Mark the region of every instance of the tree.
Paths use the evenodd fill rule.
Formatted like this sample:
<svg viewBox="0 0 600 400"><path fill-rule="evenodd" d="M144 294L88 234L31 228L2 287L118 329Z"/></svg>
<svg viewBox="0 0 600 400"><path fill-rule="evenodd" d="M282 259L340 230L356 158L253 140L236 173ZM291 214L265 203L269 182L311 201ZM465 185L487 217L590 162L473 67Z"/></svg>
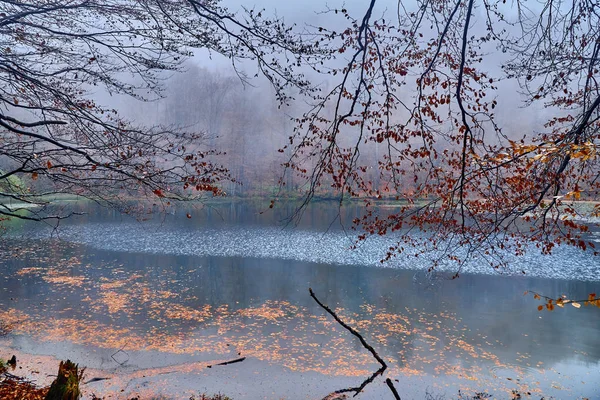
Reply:
<svg viewBox="0 0 600 400"><path fill-rule="evenodd" d="M131 96L141 100L151 100L160 95L165 74L179 69L183 60L193 54L193 49L202 48L229 57L235 65L245 60L254 61L259 71L272 82L281 101L286 101L285 88L289 86L306 87L305 81L282 65L279 57L266 57L267 52L278 50L284 58L296 53L299 60L308 62L314 51L312 45L292 38L291 31L276 19L264 21L260 13L248 9L241 18L221 7L217 1L173 0L50 0L10 1L0 1L0 104L0 189L0 216L37 220L56 220L69 216L48 209L45 195L60 193L81 195L106 204L117 205L119 200L146 196L166 202L175 199L195 198L202 193L223 194L219 182L229 179L227 170L214 161L219 151L204 146L202 132L187 132L171 127L137 126L119 116L118 111L95 100L103 94ZM27 187L13 185L17 176L31 184ZM18 204L12 207L5 204L8 199ZM19 207L24 203L43 207Z"/></svg>
<svg viewBox="0 0 600 400"><path fill-rule="evenodd" d="M287 157L276 151L285 144L291 125L288 115L291 111L291 107L282 108L272 94L271 88L261 82L252 86L246 85L232 74L227 75L217 69L200 68L190 62L185 65L185 71L168 80L166 100L152 108L153 113L163 119L165 124L177 124L188 127L200 128L206 135L210 148L218 148L222 153L219 158L222 163L226 165L234 182L222 186L229 196L271 196L277 187L277 181L281 173L281 165ZM289 190L294 185L285 186Z"/></svg>
<svg viewBox="0 0 600 400"><path fill-rule="evenodd" d="M375 16L377 0L371 0L361 19L353 18L346 9L329 10L347 20L347 28L335 31L322 26L317 28L326 46L332 48L345 62L326 65L319 70L337 79L332 90L314 99L313 108L299 119L292 143L293 155L286 165L308 181L307 200L329 185L343 196L365 198L367 213L354 224L365 231L360 238L414 228L435 234L405 235L388 251L388 259L412 247L416 256L432 248L440 252L432 267L445 260L463 261L476 254L497 268L502 265L506 250L521 255L532 242L546 254L562 242L586 250L595 244L585 236L590 226L578 220L583 215L574 200L597 198L599 186L598 143L600 92L597 79L600 47L600 16L594 3L553 1L537 4L484 0L456 0L405 2L398 0L397 14L390 19ZM518 120L537 112L543 122L532 130L508 131L513 124L496 116L498 109L509 108ZM403 207L392 215L378 215L372 199L383 197L400 200ZM379 185L374 184L367 156L379 143ZM508 96L501 90L512 86L517 90ZM598 204L591 213L600 211Z"/></svg>
<svg viewBox="0 0 600 400"><path fill-rule="evenodd" d="M588 2L553 2L533 6L517 1L515 10L501 1L449 0L411 4L399 2L394 22L376 16L378 0L371 0L361 18L353 18L346 9L327 11L341 18L344 29L306 26L300 31L276 18L266 18L261 10L245 9L237 15L215 1L179 0L47 1L0 2L2 100L0 159L2 189L13 175L31 183L30 188L5 190L0 196L24 202L40 202L41 189L78 194L111 203L114 198L147 195L162 199L195 197L189 190L221 194L219 182L228 178L227 171L212 161L218 151L202 147L202 134L162 127L135 127L112 110L91 100L94 88L147 100L160 91L164 71L176 71L196 47L229 57L242 82L248 82L248 59L271 84L281 105L288 105L293 95L307 101L311 108L300 118L283 154L291 154L285 166L307 180L306 201L328 186L342 196L365 197L367 212L354 223L365 231L360 238L413 227L436 235L406 235L388 252L388 259L403 251L407 242L420 253L432 248L442 250L437 262L447 259L461 261L476 253L498 268L507 249L519 255L533 242L546 254L561 242L587 249L595 244L585 238L588 225L578 221L579 210L571 201L598 195L597 141L599 94L597 81L599 42L596 6ZM513 125L497 117L496 112L518 102L523 106L512 113L536 111L546 120L532 131L507 132ZM404 202L399 212L381 217L374 211L372 198L388 197ZM42 209L27 209L21 217L34 219L61 218ZM520 91L507 99L501 89L511 84ZM328 76L326 92L315 74ZM16 215L13 209L0 206L3 215ZM466 252L457 258L457 247Z"/></svg>

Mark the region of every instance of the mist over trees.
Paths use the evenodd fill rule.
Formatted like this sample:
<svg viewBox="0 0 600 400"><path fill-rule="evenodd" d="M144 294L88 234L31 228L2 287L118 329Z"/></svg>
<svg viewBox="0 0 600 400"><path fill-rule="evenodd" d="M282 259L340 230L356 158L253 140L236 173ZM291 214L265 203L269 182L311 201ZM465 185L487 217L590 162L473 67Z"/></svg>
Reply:
<svg viewBox="0 0 600 400"><path fill-rule="evenodd" d="M156 111L163 124L171 126L179 126L204 132L209 147L218 149L221 153L218 158L222 165L226 165L233 181L223 187L229 196L273 196L277 193L278 181L282 174L281 164L285 161L285 155L277 151L285 145L287 138L291 133L291 121L285 110L279 107L270 88L245 85L237 76L188 64L185 71L169 80L164 100L156 106Z"/></svg>
<svg viewBox="0 0 600 400"><path fill-rule="evenodd" d="M26 219L56 221L71 215L47 208L49 196L64 195L84 196L104 204L121 207L124 200L149 198L166 205L173 200L198 199L205 193L216 195L225 194L220 183L232 179L226 169L213 158L223 152L207 143L204 131L185 130L180 121L171 126L128 121L112 105L96 101L103 95L128 96L144 102L160 97L165 76L180 69L182 61L193 55L193 49L205 49L234 61L251 60L273 86L278 99L283 102L287 100L286 87L307 87L301 75L292 74L277 58L265 56L274 51L281 51L283 59L293 56L301 60L310 60L314 45L291 39L288 29L276 20L265 20L251 10L246 11L246 22L241 22L218 4L193 1L77 1L38 0L22 2L0 1L0 19L2 50L0 57L0 101L1 105L0 172L1 191L0 216ZM208 129L218 130L219 115L208 116ZM214 103L205 112L220 112L219 104Z"/></svg>

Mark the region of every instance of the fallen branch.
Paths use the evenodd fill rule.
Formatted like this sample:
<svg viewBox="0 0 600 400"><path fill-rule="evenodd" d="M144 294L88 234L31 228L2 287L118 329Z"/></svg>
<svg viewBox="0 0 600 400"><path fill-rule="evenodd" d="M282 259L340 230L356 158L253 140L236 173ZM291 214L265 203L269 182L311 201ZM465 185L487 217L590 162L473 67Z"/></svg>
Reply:
<svg viewBox="0 0 600 400"><path fill-rule="evenodd" d="M33 384L34 382L25 378L14 375L6 371L3 371L0 375L6 378L7 379L18 381L24 383L26 383Z"/></svg>
<svg viewBox="0 0 600 400"><path fill-rule="evenodd" d="M243 357L229 361L224 362L216 364L217 365L226 365L241 362L245 360L246 358L247 357Z"/></svg>
<svg viewBox="0 0 600 400"><path fill-rule="evenodd" d="M236 359L215 364L215 366L220 366L232 364L244 361L246 358L247 357L242 357ZM207 368L212 368L213 365L208 365Z"/></svg>
<svg viewBox="0 0 600 400"><path fill-rule="evenodd" d="M108 380L112 378L104 377L94 377L83 383L82 385L86 385L92 383L100 381Z"/></svg>
<svg viewBox="0 0 600 400"><path fill-rule="evenodd" d="M378 354L371 345L368 344L361 334L347 324L332 310L321 302L316 296L311 288L309 288L310 296L342 326L359 339L364 348L366 348L380 364L382 366L363 382L360 386L338 390L332 393L355 392L353 397L355 397L370 383L378 376L383 374L383 372L387 369L387 365L383 359ZM389 377L386 382L397 400L401 400Z"/></svg>
<svg viewBox="0 0 600 400"><path fill-rule="evenodd" d="M396 400L401 400L400 396L399 395L390 378L386 378L386 383L392 392Z"/></svg>

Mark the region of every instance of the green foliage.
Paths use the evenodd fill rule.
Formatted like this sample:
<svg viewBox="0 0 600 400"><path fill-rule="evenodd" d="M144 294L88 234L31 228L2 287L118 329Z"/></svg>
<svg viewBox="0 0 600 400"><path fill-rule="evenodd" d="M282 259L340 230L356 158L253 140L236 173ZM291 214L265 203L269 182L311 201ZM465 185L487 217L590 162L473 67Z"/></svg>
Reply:
<svg viewBox="0 0 600 400"><path fill-rule="evenodd" d="M0 190L5 191L9 193L22 193L26 187L22 180L18 176L14 175L7 176L7 178L0 180ZM0 169L0 175L4 175L4 171Z"/></svg>

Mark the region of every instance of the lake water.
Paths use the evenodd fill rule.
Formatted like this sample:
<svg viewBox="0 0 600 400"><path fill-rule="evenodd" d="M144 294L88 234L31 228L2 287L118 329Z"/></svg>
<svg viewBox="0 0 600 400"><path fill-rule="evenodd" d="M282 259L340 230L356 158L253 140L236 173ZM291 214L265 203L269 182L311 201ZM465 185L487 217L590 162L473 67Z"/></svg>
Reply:
<svg viewBox="0 0 600 400"><path fill-rule="evenodd" d="M600 259L575 249L561 248L549 258L532 252L526 257L510 259L510 267L501 274L473 260L458 280L446 280L453 265L446 265L433 277L426 275L427 259L400 258L382 266L378 261L394 238L373 238L351 252L352 232L332 223L339 210L334 204L317 203L307 210L299 226L283 228L281 222L292 207L264 211L260 206L233 202L202 209L183 209L141 223L110 210L80 204L89 215L62 223L58 231L38 225L16 224L4 236L0 258L0 320L11 325L9 334L0 336L0 358L16 352L23 361L23 373L42 384L49 381L57 359L69 358L88 367L87 378L110 378L85 384L83 392L119 398L158 396L187 399L192 394L221 392L235 399L320 399L337 389L358 385L379 366L354 337L333 321L309 296L308 288L360 332L390 365L383 378L379 377L357 398L366 399L392 398L383 379L394 378L402 399L423 399L427 393L455 398L461 393L488 392L496 398L509 398L516 389L526 398L589 399L600 398L600 309L593 307L555 309L551 312L536 310L540 302L522 294L529 289L555 297L564 294L577 299L600 289ZM348 221L361 212L360 206L348 206L341 211L341 221ZM214 364L246 356L245 361L220 367Z"/></svg>

